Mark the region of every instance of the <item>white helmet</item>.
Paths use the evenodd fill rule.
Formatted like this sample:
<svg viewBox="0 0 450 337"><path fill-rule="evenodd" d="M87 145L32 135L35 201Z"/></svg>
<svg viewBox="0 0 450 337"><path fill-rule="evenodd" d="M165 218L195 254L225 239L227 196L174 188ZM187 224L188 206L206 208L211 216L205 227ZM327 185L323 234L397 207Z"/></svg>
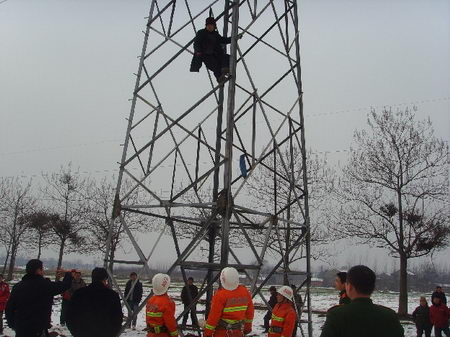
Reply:
<svg viewBox="0 0 450 337"><path fill-rule="evenodd" d="M226 290L230 290L230 291L234 290L238 287L239 283L239 276L238 272L235 268L231 267L226 267L221 271L220 280L222 285Z"/></svg>
<svg viewBox="0 0 450 337"><path fill-rule="evenodd" d="M170 280L171 282L170 276L166 274L159 273L155 275L154 276L152 280L153 293L156 295L162 295L166 293L170 285Z"/></svg>
<svg viewBox="0 0 450 337"><path fill-rule="evenodd" d="M278 293L290 301L292 301L293 295L293 291L291 287L287 286L283 286L279 288L277 292Z"/></svg>

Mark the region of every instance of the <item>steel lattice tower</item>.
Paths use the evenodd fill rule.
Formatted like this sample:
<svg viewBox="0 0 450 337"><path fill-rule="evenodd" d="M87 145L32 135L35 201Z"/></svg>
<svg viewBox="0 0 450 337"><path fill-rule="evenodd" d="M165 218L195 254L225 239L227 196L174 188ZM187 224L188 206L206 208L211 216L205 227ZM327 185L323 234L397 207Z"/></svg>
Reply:
<svg viewBox="0 0 450 337"><path fill-rule="evenodd" d="M304 303L297 311L306 313L299 322L302 335L312 336L310 290L310 241L305 142L300 56L298 4L296 0L152 0L144 36L121 161L105 262L112 282L124 298L112 273L113 262L141 265L141 273L149 271L149 264L158 260L154 253L163 233L172 235L175 258L167 274L179 268L186 281L186 270L203 270L205 277L197 299L206 294L206 315L209 310L208 304L221 269L225 266L234 266L248 279L253 296L268 304L261 291L274 274L283 274L284 282L290 282L294 276ZM220 86L203 66L200 73L189 73L189 64L193 54L193 42L197 30L204 28L204 19L214 15L223 36L231 36L229 78ZM110 243L116 223L123 226L138 256L138 261L118 261L110 256ZM139 242L128 227L125 214L132 213L145 217L160 234L152 247ZM137 193L145 196L144 201L134 202L132 196ZM276 245L278 254L269 254Z"/></svg>

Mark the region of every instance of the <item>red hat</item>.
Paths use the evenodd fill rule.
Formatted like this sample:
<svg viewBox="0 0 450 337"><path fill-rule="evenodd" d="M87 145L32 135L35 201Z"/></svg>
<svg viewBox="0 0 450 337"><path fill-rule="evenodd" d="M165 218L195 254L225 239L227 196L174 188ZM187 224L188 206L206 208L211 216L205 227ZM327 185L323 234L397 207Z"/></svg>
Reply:
<svg viewBox="0 0 450 337"><path fill-rule="evenodd" d="M71 272L72 273L74 273L78 271L76 269L72 269Z"/></svg>
<svg viewBox="0 0 450 337"><path fill-rule="evenodd" d="M214 17L208 17L206 20L205 25L210 25L208 24L215 25L216 25L216 21Z"/></svg>

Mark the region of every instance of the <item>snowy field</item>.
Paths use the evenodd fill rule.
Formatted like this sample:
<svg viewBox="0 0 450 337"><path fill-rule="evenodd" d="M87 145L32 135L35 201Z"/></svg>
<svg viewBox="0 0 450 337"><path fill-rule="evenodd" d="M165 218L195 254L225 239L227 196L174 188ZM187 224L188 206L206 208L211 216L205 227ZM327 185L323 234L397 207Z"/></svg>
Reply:
<svg viewBox="0 0 450 337"><path fill-rule="evenodd" d="M311 293L312 295L312 306L313 310L325 311L330 307L337 304L338 300L337 296L337 292L332 289L324 288L313 288ZM392 292L376 292L373 296L374 302L391 308L396 310L398 301L398 293ZM53 308L52 322L54 326L51 330L56 331L64 336L71 336L68 330L64 327L59 326L59 319L61 299L57 296ZM145 328L145 312L141 311L138 317L136 332L127 329L123 335L129 337L146 336ZM263 323L263 317L266 311L256 310L255 314L254 329L253 333L261 336L265 335L261 326ZM321 315L313 314L313 321L314 337L320 337L321 327L326 319ZM410 314L418 304L420 296L425 295L428 299L431 294L413 293L409 293L409 310ZM411 337L416 336L415 326L410 322L402 322L405 330L405 337ZM179 296L181 288L175 285L170 291L171 295L175 297ZM177 301L177 314L181 313L183 309L181 302ZM14 336L14 332L5 327L5 335L10 336ZM151 290L146 284L144 287L144 296ZM255 303L263 303L256 296ZM197 310L203 309L200 305ZM299 332L296 336L302 336ZM124 314L127 315L125 307ZM190 324L190 318L187 323Z"/></svg>

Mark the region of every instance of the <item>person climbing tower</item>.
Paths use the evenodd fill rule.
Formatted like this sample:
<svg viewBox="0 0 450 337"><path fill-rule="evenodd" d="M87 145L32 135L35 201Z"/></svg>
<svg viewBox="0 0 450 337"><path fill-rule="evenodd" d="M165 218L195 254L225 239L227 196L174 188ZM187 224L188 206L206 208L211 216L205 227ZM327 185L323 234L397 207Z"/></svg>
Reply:
<svg viewBox="0 0 450 337"><path fill-rule="evenodd" d="M230 55L227 54L223 45L231 43L231 37L222 37L217 30L216 20L212 17L207 17L205 24L205 28L198 31L194 41L194 55L191 63L190 72L199 72L203 62L206 67L214 73L214 75L219 83L224 83L229 72L229 65ZM238 39L242 38L242 34L238 34Z"/></svg>

